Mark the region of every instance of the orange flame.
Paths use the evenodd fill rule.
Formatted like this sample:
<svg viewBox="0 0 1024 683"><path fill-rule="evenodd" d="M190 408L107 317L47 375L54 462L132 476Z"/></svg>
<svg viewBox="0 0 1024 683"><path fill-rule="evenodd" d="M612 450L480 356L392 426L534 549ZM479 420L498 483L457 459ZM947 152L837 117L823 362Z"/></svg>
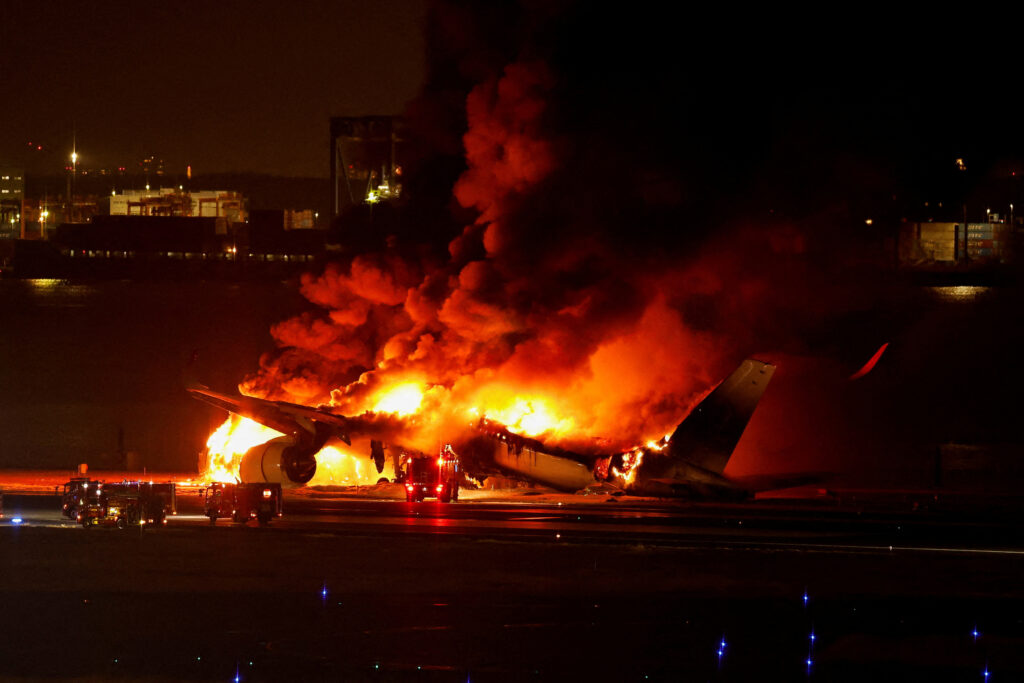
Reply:
<svg viewBox="0 0 1024 683"><path fill-rule="evenodd" d="M416 413L421 406L424 396L423 390L418 383L409 382L396 385L378 395L373 411L379 413L391 413L403 417Z"/></svg>
<svg viewBox="0 0 1024 683"><path fill-rule="evenodd" d="M395 475L393 465L390 460L385 463L383 472L378 473L370 460L364 455L347 452L348 447L343 442L326 446L316 454L317 469L313 479L307 484L311 486L348 486L376 484L380 478L394 479Z"/></svg>
<svg viewBox="0 0 1024 683"><path fill-rule="evenodd" d="M239 466L243 455L251 448L283 434L252 420L231 413L227 420L216 430L211 435L207 441L207 465L202 479L211 482L233 483L238 481Z"/></svg>
<svg viewBox="0 0 1024 683"><path fill-rule="evenodd" d="M239 481L239 467L243 456L250 449L282 435L278 431L262 425L250 419L231 414L227 420L211 434L207 442L207 464L201 478L205 482L235 483ZM346 486L375 484L382 476L392 480L395 475L393 465L387 461L383 473L378 473L365 454L361 456L354 452L348 452L345 443L328 444L316 454L317 466L316 475L307 485L337 485Z"/></svg>
<svg viewBox="0 0 1024 683"><path fill-rule="evenodd" d="M511 431L527 436L534 437L546 434L563 434L571 431L574 427L574 421L570 418L560 418L554 414L547 402L541 398L529 398L516 397L511 404L499 409L485 409L480 411L488 419L502 423Z"/></svg>
<svg viewBox="0 0 1024 683"><path fill-rule="evenodd" d="M635 479L637 471L643 460L645 452L643 448L638 448L622 455L622 468L612 467L612 473L617 477L621 478L625 484L632 484Z"/></svg>

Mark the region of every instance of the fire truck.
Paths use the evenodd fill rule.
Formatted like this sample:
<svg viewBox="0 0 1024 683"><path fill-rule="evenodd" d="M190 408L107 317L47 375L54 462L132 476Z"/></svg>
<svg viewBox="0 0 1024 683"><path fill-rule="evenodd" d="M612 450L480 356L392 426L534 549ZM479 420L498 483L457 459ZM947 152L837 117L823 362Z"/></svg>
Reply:
<svg viewBox="0 0 1024 683"><path fill-rule="evenodd" d="M116 526L122 529L141 524L165 525L169 514L176 514L176 488L174 483L157 484L150 482L125 481L117 483L108 483L97 481L82 481L79 486L74 486L75 479L65 486L66 495L71 490L71 502L65 502L64 514L68 514L67 509L73 506L76 521L84 527L95 526Z"/></svg>
<svg viewBox="0 0 1024 683"><path fill-rule="evenodd" d="M221 517L230 517L234 523L245 523L255 518L261 527L268 525L273 518L282 516L282 502L281 485L277 483L214 483L200 491L200 496L204 498L204 513L210 520L212 526Z"/></svg>
<svg viewBox="0 0 1024 683"><path fill-rule="evenodd" d="M63 486L62 501L62 515L71 519L76 519L84 498L88 490L96 488L102 482L95 480L91 480L87 477L74 477Z"/></svg>
<svg viewBox="0 0 1024 683"><path fill-rule="evenodd" d="M444 445L438 458L422 457L412 457L406 460L404 479L407 502L420 502L429 497L436 497L442 504L458 500L459 490L459 480L461 475L458 456L449 445Z"/></svg>

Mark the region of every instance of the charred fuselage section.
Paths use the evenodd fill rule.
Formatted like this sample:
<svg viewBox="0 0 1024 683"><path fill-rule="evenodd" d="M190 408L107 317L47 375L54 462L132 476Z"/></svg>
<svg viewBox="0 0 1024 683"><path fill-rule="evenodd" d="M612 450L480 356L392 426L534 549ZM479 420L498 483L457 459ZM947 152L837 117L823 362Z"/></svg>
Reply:
<svg viewBox="0 0 1024 683"><path fill-rule="evenodd" d="M752 493L723 475L723 471L775 370L771 364L748 359L710 393L677 427L671 437L628 452L604 456L589 456L550 447L537 440L514 434L498 424L481 419L470 437L455 446L469 471L509 475L540 483L562 491L576 491L598 484L608 484L637 495L684 497L736 500L748 497Z"/></svg>
<svg viewBox="0 0 1024 683"><path fill-rule="evenodd" d="M592 468L583 456L545 446L542 442L512 433L499 424L482 419L471 432L469 437L452 445L461 459L464 468L478 478L492 474L517 477L536 482L562 491L575 491L594 484L596 480Z"/></svg>

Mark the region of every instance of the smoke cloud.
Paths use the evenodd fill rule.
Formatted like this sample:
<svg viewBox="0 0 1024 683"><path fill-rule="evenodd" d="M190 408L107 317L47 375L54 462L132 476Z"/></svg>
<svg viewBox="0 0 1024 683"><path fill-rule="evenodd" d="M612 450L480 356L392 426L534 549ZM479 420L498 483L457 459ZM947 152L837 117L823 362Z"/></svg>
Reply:
<svg viewBox="0 0 1024 683"><path fill-rule="evenodd" d="M754 189L760 145L731 108L714 126L701 108L710 90L689 78L701 68L656 33L648 46L632 54L579 28L594 10L567 2L546 8L509 4L474 9L454 3L434 3L428 35L434 63L424 93L410 108L411 128L420 133L421 158L410 180L405 219L416 224L415 207L432 202L416 189L437 187L421 177L432 168L457 169L446 192L450 221L445 251L414 247L408 237L383 249L355 255L302 278L301 289L316 310L276 325L271 331L279 347L241 387L244 394L328 406L346 416L371 411L388 389L414 382L425 394L417 412L404 420L405 437L426 450L477 415L544 414L542 437L580 451L627 447L668 433L692 405L746 355L808 352L833 343L819 334L828 319L870 306L871 293L845 279L843 267L858 259L855 248L835 256L827 213L786 219L767 206L738 209L725 200ZM460 166L425 161L453 155L451 125L461 126ZM459 111L447 125L443 119L461 88ZM423 233L434 238L436 213L424 212L432 227Z"/></svg>

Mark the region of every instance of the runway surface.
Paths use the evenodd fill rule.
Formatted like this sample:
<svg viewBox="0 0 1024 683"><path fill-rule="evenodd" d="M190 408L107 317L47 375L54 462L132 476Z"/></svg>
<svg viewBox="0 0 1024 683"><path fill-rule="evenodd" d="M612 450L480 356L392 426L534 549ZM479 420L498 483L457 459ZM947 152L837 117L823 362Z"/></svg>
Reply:
<svg viewBox="0 0 1024 683"><path fill-rule="evenodd" d="M723 503L635 500L622 496L538 496L520 495L514 500L500 494L445 505L431 500L420 503L346 495L285 491L285 516L273 521L272 528L284 532L318 530L347 535L444 535L475 538L601 543L648 543L665 546L701 545L826 551L906 551L1017 555L1024 554L1024 507L967 507L954 500L929 508L883 500L867 503L841 504L832 499L778 500L737 503ZM7 494L7 524L13 516L32 526L77 528L73 521L59 515L60 499L51 495ZM209 526L197 489L182 487L177 497L178 514L169 518L171 527ZM219 519L219 526L234 526L229 519Z"/></svg>
<svg viewBox="0 0 1024 683"><path fill-rule="evenodd" d="M577 500L527 496L443 505L309 494L288 495L283 516L268 528L220 522L213 528L201 513L198 494L183 491L178 497L179 514L161 529L82 529L62 519L54 496L7 494L0 530L0 564L6 647L0 650L0 676L59 680L371 680L375 681L676 680L980 680L986 665L994 681L1024 677L1024 555L1019 512L946 503L927 509L889 502L840 505L833 501L764 501L742 504L655 503L603 496Z"/></svg>

